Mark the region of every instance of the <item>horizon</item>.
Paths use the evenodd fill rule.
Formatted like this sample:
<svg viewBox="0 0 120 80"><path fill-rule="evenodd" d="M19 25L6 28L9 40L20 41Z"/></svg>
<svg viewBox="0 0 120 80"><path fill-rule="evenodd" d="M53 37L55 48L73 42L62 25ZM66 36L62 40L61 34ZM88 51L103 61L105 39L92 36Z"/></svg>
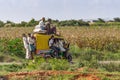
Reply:
<svg viewBox="0 0 120 80"><path fill-rule="evenodd" d="M0 0L0 2L1 8L0 6L1 13L0 20L4 22L7 21L18 22L18 23L22 21L26 21L27 22L33 18L36 20L40 20L42 17L49 18L56 20L70 20L72 19L77 20L81 19L86 20L95 20L99 18L104 19L110 20L117 17L120 17L120 10L119 12L120 4L119 6L120 0L83 0L85 1L81 0L56 0L58 1L54 0Z"/></svg>
<svg viewBox="0 0 120 80"><path fill-rule="evenodd" d="M72 20L77 20L90 21L97 20L100 18L93 19L69 19L63 20L53 19L51 18L49 19L61 21ZM34 18L29 19L31 20L26 21L22 20L18 22L16 22L9 20L4 21L0 20L1 21L5 23L8 21L10 21L16 23L21 23L22 21L27 22L28 22L33 19L35 19L35 21L40 21ZM114 18L111 19L109 18L104 19L106 18L101 18L99 19L103 19L105 21L109 21L113 20L114 22ZM114 17L116 18L120 18L120 17ZM46 20L48 19L50 18L46 18Z"/></svg>

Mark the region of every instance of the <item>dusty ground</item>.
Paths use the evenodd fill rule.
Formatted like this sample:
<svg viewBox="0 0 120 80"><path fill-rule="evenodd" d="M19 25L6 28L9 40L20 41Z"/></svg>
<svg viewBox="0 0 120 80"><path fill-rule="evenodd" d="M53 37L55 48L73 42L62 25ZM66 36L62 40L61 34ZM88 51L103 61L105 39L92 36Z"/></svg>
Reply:
<svg viewBox="0 0 120 80"><path fill-rule="evenodd" d="M47 79L45 78L49 76L66 75L73 75L73 78L69 79L72 80L101 80L103 79L99 76L97 75L103 75L110 78L110 80L120 80L119 78L120 74L116 74L104 73L97 71L99 70L92 69L88 69L88 71L86 74L84 71L85 68L80 68L75 71L56 71L50 70L44 71L46 70L39 71L25 72L13 72L7 75L5 75L6 79L6 80L10 80L15 77L15 79L20 80L24 80L25 77L30 76L39 76L33 80L49 80Z"/></svg>
<svg viewBox="0 0 120 80"><path fill-rule="evenodd" d="M44 77L47 76L59 75L63 74L61 75L68 74L75 75L73 79L71 80L79 80L83 79L88 80L102 80L94 74L82 74L78 72L74 72L64 71L36 71L32 72L26 72L12 73L5 76L9 79L12 79L10 78L15 77L19 79L23 79L27 76L33 76L31 75L38 76L43 76L38 78L40 79L36 79L39 80L44 80Z"/></svg>

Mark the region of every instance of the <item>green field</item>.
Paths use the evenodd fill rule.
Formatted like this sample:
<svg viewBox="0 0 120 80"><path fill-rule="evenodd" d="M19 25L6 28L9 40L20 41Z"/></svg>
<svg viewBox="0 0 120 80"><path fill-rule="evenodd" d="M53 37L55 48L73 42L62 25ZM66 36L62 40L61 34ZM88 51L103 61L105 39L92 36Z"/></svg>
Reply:
<svg viewBox="0 0 120 80"><path fill-rule="evenodd" d="M48 76L45 80L51 79L52 80L56 79L61 80L66 79L64 80L75 79L77 74L74 74L77 73L78 73L82 76L83 80L85 80L88 78L84 78L82 74L86 74L87 75L89 74L93 76L95 74L96 76L102 80L119 80L120 78L120 74L119 76L120 70L120 62L119 64L120 58L120 28L118 27L98 27L100 26L92 27L87 27L83 26L85 27L58 27L57 30L65 39L71 43L70 46L70 51L73 57L73 64L68 63L66 60L62 59L48 59L48 61L45 60L39 56L36 56L35 54L35 60L34 64L31 60L25 60L25 51L23 46L22 39L21 35L24 33L31 33L33 29L33 27L16 27L0 28L0 64L1 62L0 69L0 74L3 75L8 75L12 73L10 72L30 72L38 70L38 71L45 70L51 70L59 71L63 70L64 71L74 72L76 73L70 75L66 74L64 76L58 75L54 75ZM35 75L31 78L36 79L39 77ZM107 63L100 63L100 61L107 61L109 62ZM31 77L32 76L27 76L29 77L25 78L29 80ZM13 63L11 64L3 64L5 63ZM118 61L117 63L115 62L114 61ZM21 64L16 64L16 63L20 63ZM108 61L112 61L114 62L110 62Z"/></svg>

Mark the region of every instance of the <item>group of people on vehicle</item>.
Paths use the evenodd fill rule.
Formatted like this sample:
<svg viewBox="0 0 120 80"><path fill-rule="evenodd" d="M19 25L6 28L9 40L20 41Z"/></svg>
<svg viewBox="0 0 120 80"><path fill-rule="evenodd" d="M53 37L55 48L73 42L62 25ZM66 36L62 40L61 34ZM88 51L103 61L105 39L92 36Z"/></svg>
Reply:
<svg viewBox="0 0 120 80"><path fill-rule="evenodd" d="M49 20L46 22L45 21L45 17L43 17L40 21L38 25L34 27L36 28L32 31L35 32L45 33L49 35L50 34L56 34L56 26L51 24L51 19L47 19Z"/></svg>
<svg viewBox="0 0 120 80"><path fill-rule="evenodd" d="M26 59L33 59L33 53L36 53L36 43L35 40L36 42L34 35L33 34L36 33L40 33L38 32L42 33L41 32L48 34L46 35L52 34L56 34L56 27L52 25L51 24L51 19L48 19L48 22L45 23L45 18L43 17L40 21L38 25L37 25L33 31L35 33L31 34L29 32L28 35L24 34L23 35L22 34L23 38L24 47L26 51ZM65 55L66 51L66 48L64 46L64 42L60 39L55 38L54 35L52 35L48 42L49 48L55 51L56 52L55 56L56 54L56 57L58 57L58 53L63 52Z"/></svg>
<svg viewBox="0 0 120 80"><path fill-rule="evenodd" d="M37 53L36 52L36 46L35 42L36 44L35 40L36 41L34 36L32 34L28 33L28 35L24 34L22 35L23 37L23 41L24 47L26 51L26 57L24 58L29 59L33 59L33 54ZM63 52L65 54L66 53L66 49L64 45L65 45L63 41L63 40L55 38L54 37L53 35L52 35L48 42L49 48L55 51L56 52L55 56L56 55L57 58L59 54L58 53Z"/></svg>
<svg viewBox="0 0 120 80"><path fill-rule="evenodd" d="M49 45L50 49L54 50L56 53L56 55L55 53L56 57L58 57L58 53L63 52L65 55L66 51L65 44L61 39L54 38L53 34L49 40Z"/></svg>
<svg viewBox="0 0 120 80"><path fill-rule="evenodd" d="M36 48L35 43L35 39L33 35L29 33L27 34L29 35L23 34L22 35L23 37L23 41L24 47L26 51L26 57L24 58L29 59L33 59L33 52L34 54L36 50L35 46Z"/></svg>

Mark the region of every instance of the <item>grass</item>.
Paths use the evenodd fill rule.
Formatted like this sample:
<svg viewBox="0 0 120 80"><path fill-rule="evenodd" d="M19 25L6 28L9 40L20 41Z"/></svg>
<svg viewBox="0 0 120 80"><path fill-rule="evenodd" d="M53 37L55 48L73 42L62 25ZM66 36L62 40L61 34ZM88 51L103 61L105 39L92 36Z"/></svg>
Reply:
<svg viewBox="0 0 120 80"><path fill-rule="evenodd" d="M97 26L95 27L58 27L57 29L58 33L59 31L64 38L65 36L65 40L66 38L70 43L74 45L75 44L79 46L81 48L85 48L87 47L98 50L107 50L113 52L118 52L118 51L120 48L120 38L119 34L120 32L120 28L113 26L115 27L106 27L102 26L102 27ZM33 27L10 27L6 28L1 28L0 31L0 38L7 38L11 39L16 38L22 38L21 34L22 35L24 33L31 33L33 29Z"/></svg>
<svg viewBox="0 0 120 80"><path fill-rule="evenodd" d="M12 55L12 56L7 54L1 53L0 54L0 62L23 62L23 59L20 58L14 55Z"/></svg>
<svg viewBox="0 0 120 80"><path fill-rule="evenodd" d="M62 27L60 28L59 26L58 30L61 34L66 39L71 43L70 50L73 56L73 60L74 64L69 64L66 60L52 59L48 59L48 61L47 63L44 59L37 56L35 58L35 63L31 63L33 62L31 60L27 61L23 61L25 60L24 58L25 54L23 45L22 40L22 36L20 36L24 33L31 33L33 28L34 27L22 27L18 28L14 27L9 27L7 28L0 28L0 51L1 51L0 56L0 61L3 62L13 62L11 61L21 62L24 64L20 65L6 65L0 66L0 70L3 72L1 74L6 74L10 72L16 71L16 72L20 71L24 71L43 70L57 70L74 71L79 68L86 67L87 65L87 69L83 71L86 72L84 73L89 72L88 69L91 68L95 69L100 70L103 72L118 72L120 71L119 66L120 68L120 65L116 64L112 64L104 65L98 64L98 61L111 60L120 60L120 38L119 34L120 32L120 28L114 27ZM59 75L57 76L47 77L50 79L60 79L60 80L64 78L68 79L70 78L66 76L68 75L63 76ZM103 80L109 80L109 76L108 78L103 75L101 77L103 76ZM33 78L37 79L37 76L33 76ZM28 78L26 80L30 78L28 76Z"/></svg>
<svg viewBox="0 0 120 80"><path fill-rule="evenodd" d="M65 39L66 39L72 44L77 44L80 48L84 48L89 47L93 49L102 50L106 50L114 52L118 52L118 51L120 48L120 38L119 34L120 32L120 28L114 27L99 27L95 26L97 27L61 27L57 28L57 31L60 32L63 37L65 37ZM22 35L24 33L31 33L33 29L33 27L10 27L6 28L1 28L0 31L0 38L7 38L11 39L16 38L22 38L21 34Z"/></svg>

